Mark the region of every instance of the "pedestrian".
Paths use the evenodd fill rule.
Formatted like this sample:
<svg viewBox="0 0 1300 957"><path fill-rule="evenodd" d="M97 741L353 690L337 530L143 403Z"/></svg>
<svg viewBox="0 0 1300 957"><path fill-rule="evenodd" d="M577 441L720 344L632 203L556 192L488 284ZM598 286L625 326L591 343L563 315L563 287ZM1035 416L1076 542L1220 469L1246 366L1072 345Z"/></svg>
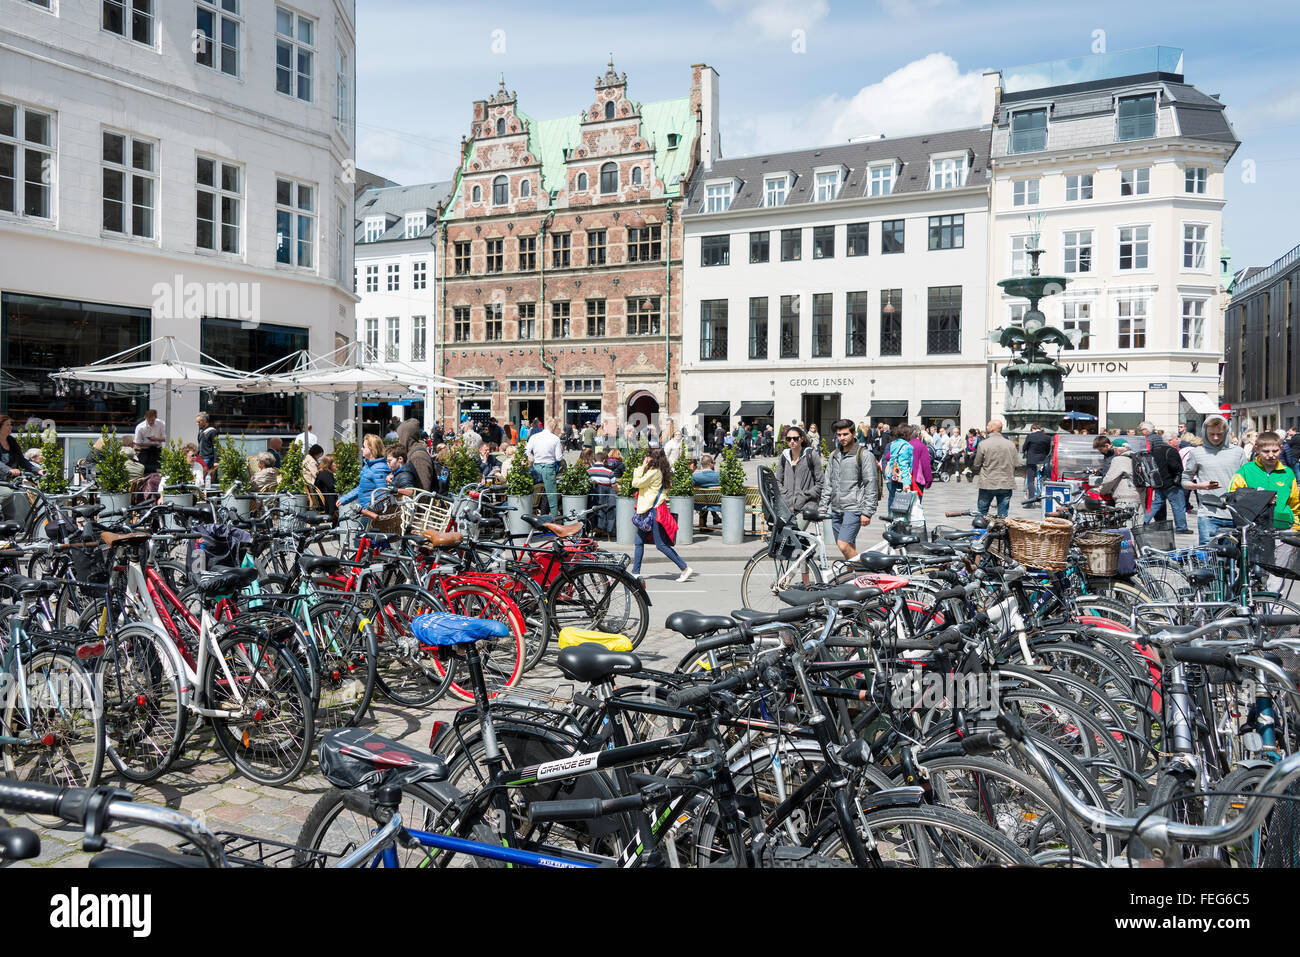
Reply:
<svg viewBox="0 0 1300 957"><path fill-rule="evenodd" d="M931 448L926 439L924 430L913 424L910 442L913 449L912 490L916 495L918 507L913 511L913 519L918 524L924 524L924 514L921 505L926 491L931 487L933 480Z"/></svg>
<svg viewBox="0 0 1300 957"><path fill-rule="evenodd" d="M462 425L460 440L468 452L477 456L479 450L483 443L483 438L475 428L475 423L471 420L467 419ZM396 440L396 433L394 433L394 440Z"/></svg>
<svg viewBox="0 0 1300 957"><path fill-rule="evenodd" d="M695 488L717 489L720 484L720 475L716 469L713 456L707 453L701 456L697 468L693 462L692 483ZM720 506L708 505L696 506L701 513L701 525L702 531L706 522L705 515L710 516L712 524L716 526L721 525Z"/></svg>
<svg viewBox="0 0 1300 957"><path fill-rule="evenodd" d="M1254 435L1253 444L1256 453L1253 459L1247 462L1235 473L1228 486L1228 492L1243 488L1260 489L1275 493L1274 506L1271 524L1274 529L1300 530L1300 489L1297 485L1296 474L1280 461L1281 447L1281 438L1276 432L1268 431Z"/></svg>
<svg viewBox="0 0 1300 957"><path fill-rule="evenodd" d="M419 491L430 491L434 488L436 471L432 458L429 454L426 442L421 436L423 432L420 420L410 417L398 426L396 444L401 445L405 452L405 464L414 473L415 481L412 488Z"/></svg>
<svg viewBox="0 0 1300 957"><path fill-rule="evenodd" d="M273 457L275 461L275 468L279 469L282 462L282 451L283 445L281 437L273 436L268 441L267 446L267 450Z"/></svg>
<svg viewBox="0 0 1300 957"><path fill-rule="evenodd" d="M1177 533L1188 534L1186 511L1186 493L1182 486L1183 463L1178 451L1166 442L1159 431L1149 433L1149 453L1158 469L1160 485L1153 487L1150 506L1146 518L1146 523L1164 519L1166 511L1171 512Z"/></svg>
<svg viewBox="0 0 1300 957"><path fill-rule="evenodd" d="M1004 519L1008 516L1011 493L1014 486L1014 473L1018 455L1014 445L1002 434L1003 422L995 419L988 422L985 437L980 440L975 448L971 469L978 477L977 510L981 516L987 516L990 504L996 501L998 517Z"/></svg>
<svg viewBox="0 0 1300 957"><path fill-rule="evenodd" d="M1102 484L1098 487L1101 494L1109 496L1116 505L1123 505L1140 508L1142 499L1134 481L1134 465L1129 453L1129 447L1115 445L1109 435L1098 435L1093 442L1093 448L1103 456Z"/></svg>
<svg viewBox="0 0 1300 957"><path fill-rule="evenodd" d="M1050 464L1053 441L1052 437L1037 422L1030 424L1030 432L1025 438L1022 450L1026 467L1025 482L1027 499L1034 499L1043 493L1044 474ZM1026 504L1025 508L1035 508L1033 504Z"/></svg>
<svg viewBox="0 0 1300 957"><path fill-rule="evenodd" d="M556 476L559 464L563 456L561 442L555 432L558 427L558 421L554 416L547 419L545 428L530 435L526 448L526 453L532 466L535 480L543 483L550 507L550 514L559 515L559 498L556 485Z"/></svg>
<svg viewBox="0 0 1300 957"><path fill-rule="evenodd" d="M670 466L675 465L677 458L682 454L683 444L683 437L677 433L674 420L666 417L662 422L660 441L662 448Z"/></svg>
<svg viewBox="0 0 1300 957"><path fill-rule="evenodd" d="M594 452L596 441L596 431L593 420L588 420L583 427L581 434L583 448Z"/></svg>
<svg viewBox="0 0 1300 957"><path fill-rule="evenodd" d="M348 517L356 517L362 530L369 525L369 520L382 507L381 502L387 493L387 479L390 469L381 437L376 432L365 435L362 448L363 460L359 481L356 487L340 496L338 500L341 522L346 520L344 510L346 506L353 506L347 512Z"/></svg>
<svg viewBox="0 0 1300 957"><path fill-rule="evenodd" d="M275 458L268 450L256 455L255 462L257 468L250 477L250 486L256 492L274 491L278 486L280 478L280 472L275 463Z"/></svg>
<svg viewBox="0 0 1300 957"><path fill-rule="evenodd" d="M518 442L526 443L530 436L530 430L526 419L521 419L520 425L518 429Z"/></svg>
<svg viewBox="0 0 1300 957"><path fill-rule="evenodd" d="M806 528L808 523L802 516L803 509L817 506L821 495L823 479L823 470L818 454L808 443L808 437L798 425L792 425L785 429L786 448L778 459L776 478L784 500L796 518L796 523L800 529Z"/></svg>
<svg viewBox="0 0 1300 957"><path fill-rule="evenodd" d="M617 449L611 449L607 451L607 464L614 475L615 483L619 480L626 471L626 462L621 452Z"/></svg>
<svg viewBox="0 0 1300 957"><path fill-rule="evenodd" d="M26 474L38 477L44 471L24 455L17 439L12 437L12 419L7 415L0 414L0 465L5 481L14 481ZM15 497L22 494L11 489L0 487L0 521L11 521L26 517L26 509L19 511L20 507ZM22 506L26 506L26 498L23 494Z"/></svg>
<svg viewBox="0 0 1300 957"><path fill-rule="evenodd" d="M856 542L860 530L869 525L879 503L878 469L872 453L858 443L852 421L848 419L839 419L832 425L837 442L825 465L819 512L829 512L837 546L846 561L857 555Z"/></svg>
<svg viewBox="0 0 1300 957"><path fill-rule="evenodd" d="M656 548L678 567L680 573L677 582L684 583L695 573L675 551L661 521L661 514L666 511L667 496L666 490L670 482L671 470L662 449L657 442L651 442L646 458L633 474L632 486L637 491L634 520L636 535L631 573L639 579L644 580L640 574L645 542L652 541Z"/></svg>
<svg viewBox="0 0 1300 957"><path fill-rule="evenodd" d="M892 520L896 497L901 492L910 491L913 483L912 473L914 452L911 443L911 431L909 425L901 424L893 428L893 437L886 452L882 467L882 471L888 493L887 512Z"/></svg>
<svg viewBox="0 0 1300 957"><path fill-rule="evenodd" d="M972 427L968 431L965 440L965 446L963 460L963 473L969 480L973 481L974 463L978 447L982 440L982 436L977 428Z"/></svg>
<svg viewBox="0 0 1300 957"><path fill-rule="evenodd" d="M312 431L312 423L307 423L302 431L294 439L292 444L301 444L305 452L312 447L319 444L319 439Z"/></svg>
<svg viewBox="0 0 1300 957"><path fill-rule="evenodd" d="M495 417L489 417L487 427L487 441L500 448L504 437L504 431Z"/></svg>
<svg viewBox="0 0 1300 957"><path fill-rule="evenodd" d="M167 443L166 422L158 418L157 410L150 409L146 411L144 420L137 424L134 431L134 442L141 463L144 467L147 475L158 471L160 466L161 448Z"/></svg>
<svg viewBox="0 0 1300 957"><path fill-rule="evenodd" d="M1198 542L1203 545L1220 530L1233 527L1232 518L1219 500L1236 474L1247 462L1244 451L1228 442L1228 421L1221 415L1212 414L1203 421L1204 436L1200 447L1194 446L1182 476L1183 489L1211 493L1210 497L1198 496L1197 520L1198 524Z"/></svg>
<svg viewBox="0 0 1300 957"><path fill-rule="evenodd" d="M215 470L217 464L216 441L218 430L210 425L207 413L200 412L196 417L197 438L196 443L198 451L198 456L209 474Z"/></svg>

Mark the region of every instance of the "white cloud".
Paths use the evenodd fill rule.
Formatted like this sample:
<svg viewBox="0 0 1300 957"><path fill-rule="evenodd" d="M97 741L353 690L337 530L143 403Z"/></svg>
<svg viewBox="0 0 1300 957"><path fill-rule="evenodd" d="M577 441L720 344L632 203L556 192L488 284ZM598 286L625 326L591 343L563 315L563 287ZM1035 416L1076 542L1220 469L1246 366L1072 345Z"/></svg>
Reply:
<svg viewBox="0 0 1300 957"><path fill-rule="evenodd" d="M881 7L884 12L896 17L910 17L918 15L925 11L947 2L947 0L880 0Z"/></svg>
<svg viewBox="0 0 1300 957"><path fill-rule="evenodd" d="M826 17L829 12L828 0L735 0L712 0L713 5L723 13L740 13L744 21L755 27L767 38L788 38L794 29L807 30L810 26Z"/></svg>

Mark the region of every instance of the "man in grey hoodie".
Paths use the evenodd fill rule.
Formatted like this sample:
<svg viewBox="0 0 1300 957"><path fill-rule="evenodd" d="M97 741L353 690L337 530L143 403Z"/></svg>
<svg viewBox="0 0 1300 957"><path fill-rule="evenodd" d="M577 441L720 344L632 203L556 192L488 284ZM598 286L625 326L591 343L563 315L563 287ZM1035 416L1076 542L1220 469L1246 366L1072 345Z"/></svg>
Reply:
<svg viewBox="0 0 1300 957"><path fill-rule="evenodd" d="M1234 475L1246 463L1246 453L1242 447L1230 444L1227 439L1227 421L1221 415L1210 415L1203 421L1204 441L1201 447L1193 447L1182 475L1183 489L1210 492L1210 499L1202 498L1197 513L1199 543L1204 544L1220 530L1233 527L1231 516L1221 505L1213 504L1217 497L1225 494Z"/></svg>
<svg viewBox="0 0 1300 957"><path fill-rule="evenodd" d="M846 560L854 558L857 554L855 544L860 529L869 525L879 503L878 469L872 452L857 443L853 423L846 418L833 423L837 446L828 458L825 468L819 510L824 513L830 509L837 546Z"/></svg>

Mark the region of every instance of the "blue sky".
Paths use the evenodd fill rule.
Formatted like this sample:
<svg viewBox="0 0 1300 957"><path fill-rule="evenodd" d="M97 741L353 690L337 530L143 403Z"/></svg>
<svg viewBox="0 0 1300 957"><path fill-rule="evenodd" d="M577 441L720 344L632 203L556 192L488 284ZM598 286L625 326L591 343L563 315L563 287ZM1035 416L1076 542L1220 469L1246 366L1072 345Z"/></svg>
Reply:
<svg viewBox="0 0 1300 957"><path fill-rule="evenodd" d="M1294 46L1300 38L1300 4L1257 0L1244 7L1188 0L1176 3L1099 0L1073 7L1032 0L667 0L651 4L633 0L605 8L598 3L485 0L472 4L401 0L358 0L358 164L403 184L450 178L475 100L494 93L500 72L519 97L520 108L539 119L574 113L586 106L611 52L635 99L646 101L687 95L691 63L707 62L720 73L722 151L729 156L837 142L862 134L900 135L977 123L980 73L1091 52L1100 39L1108 52L1158 44L1184 48L1186 80L1205 92L1221 94L1242 144L1228 168L1225 234L1235 265L1266 265L1300 242L1290 211L1300 208L1300 84L1294 66Z"/></svg>

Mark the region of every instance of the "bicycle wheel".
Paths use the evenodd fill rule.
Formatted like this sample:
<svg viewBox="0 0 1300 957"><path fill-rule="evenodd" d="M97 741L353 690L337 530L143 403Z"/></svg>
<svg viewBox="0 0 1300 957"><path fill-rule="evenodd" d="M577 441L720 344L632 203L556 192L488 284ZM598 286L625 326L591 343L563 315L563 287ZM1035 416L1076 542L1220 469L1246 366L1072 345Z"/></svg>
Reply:
<svg viewBox="0 0 1300 957"><path fill-rule="evenodd" d="M369 593L358 595L358 602L363 614L370 619L377 643L377 665L376 686L385 696L396 703L412 707L423 707L433 703L445 693L455 673L450 667L439 672L437 665L442 661L437 650L422 645L411 630L411 622L417 615L448 610L430 593L414 586L395 586L375 596Z"/></svg>
<svg viewBox="0 0 1300 957"><path fill-rule="evenodd" d="M2 746L5 775L17 781L76 787L96 787L102 770L105 748L103 719L89 674L73 655L53 650L40 650L25 660L22 674L9 676L17 682L9 689L0 726L0 737L18 739Z"/></svg>
<svg viewBox="0 0 1300 957"><path fill-rule="evenodd" d="M624 635L630 640L634 650L638 647L649 629L648 602L642 589L629 574L618 568L598 564L580 563L563 567L560 574L547 590L547 602L557 631L569 626Z"/></svg>
<svg viewBox="0 0 1300 957"><path fill-rule="evenodd" d="M207 707L234 712L232 716L210 718L218 746L241 774L260 783L278 785L291 781L303 770L309 758L314 738L314 717L308 681L296 659L285 647L250 629L235 628L217 640L217 654L210 658L202 681Z"/></svg>
<svg viewBox="0 0 1300 957"><path fill-rule="evenodd" d="M788 559L770 555L765 545L761 550L749 559L742 574L741 583L741 601L743 606L766 613L774 612L786 607L776 596L778 582L784 582L783 587L803 587L810 584L821 584L823 580L820 568L813 562L805 561L800 569L790 572L794 562Z"/></svg>
<svg viewBox="0 0 1300 957"><path fill-rule="evenodd" d="M108 758L119 774L133 782L148 782L165 772L180 752L184 739L188 713L181 700L177 659L163 638L146 626L136 624L123 627L107 642L96 673L97 695L103 709Z"/></svg>
<svg viewBox="0 0 1300 957"><path fill-rule="evenodd" d="M494 589L476 584L451 582L444 587L444 598L450 612L470 617L498 621L506 625L508 634L498 638L479 640L478 647L484 681L490 696L517 683L524 672L524 636L522 615L508 596ZM451 671L450 656L446 659L434 656L432 663L435 669L446 674L450 679L449 689L455 696L467 701L474 701L474 688L457 683Z"/></svg>
<svg viewBox="0 0 1300 957"><path fill-rule="evenodd" d="M1297 852L1297 806L1293 799L1276 803L1259 828L1236 844L1204 848L1201 853L1219 857L1232 866L1253 868L1269 866L1282 867L1300 866L1300 856ZM1268 766L1237 767L1217 783L1212 794L1206 813L1206 823L1213 826L1233 820L1250 805L1251 797L1228 792L1255 792L1272 769Z"/></svg>
<svg viewBox="0 0 1300 957"><path fill-rule="evenodd" d="M317 731L322 734L329 729L356 725L361 722L369 705L376 685L377 671L377 645L373 629L356 604L340 601L325 601L312 606L307 614L309 638L315 646L320 663L321 694L316 711Z"/></svg>
<svg viewBox="0 0 1300 957"><path fill-rule="evenodd" d="M524 671L530 671L540 663L549 647L552 636L552 624L546 600L545 591L532 579L522 575L514 575L510 588L510 596L519 609L525 623L525 650Z"/></svg>
<svg viewBox="0 0 1300 957"><path fill-rule="evenodd" d="M907 808L882 808L860 815L858 826L860 838L874 840L879 866L895 868L955 868L1032 865L1033 860L1011 840L975 818L944 807L919 806ZM836 819L825 821L809 845L816 855L834 860L853 862L852 856Z"/></svg>

